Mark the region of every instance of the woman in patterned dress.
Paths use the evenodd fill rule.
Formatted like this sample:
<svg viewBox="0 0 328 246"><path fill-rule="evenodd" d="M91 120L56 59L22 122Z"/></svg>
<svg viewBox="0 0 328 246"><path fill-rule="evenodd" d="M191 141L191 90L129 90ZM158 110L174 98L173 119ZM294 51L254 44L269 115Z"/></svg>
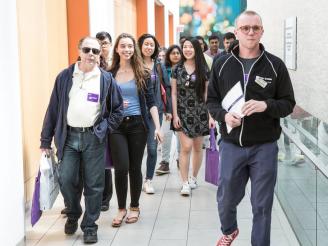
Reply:
<svg viewBox="0 0 328 246"><path fill-rule="evenodd" d="M187 38L182 45L182 61L173 68L171 81L172 91L173 121L174 130L178 132L181 146L180 157L180 172L183 184L181 191L181 195L190 195L192 189L197 188L197 180L196 178L202 162L202 152L203 136L209 135L209 128L214 127L215 123L208 113L205 102L207 94L208 75L207 77L208 68L198 40L194 38ZM192 174L188 179L189 165L189 161L192 150Z"/></svg>

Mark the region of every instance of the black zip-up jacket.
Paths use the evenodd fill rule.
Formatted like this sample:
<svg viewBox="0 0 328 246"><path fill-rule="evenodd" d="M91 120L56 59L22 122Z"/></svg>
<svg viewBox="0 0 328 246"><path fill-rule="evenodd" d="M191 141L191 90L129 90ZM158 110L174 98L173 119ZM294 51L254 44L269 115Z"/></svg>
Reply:
<svg viewBox="0 0 328 246"><path fill-rule="evenodd" d="M67 135L67 113L69 102L69 93L71 89L75 63L64 70L57 76L45 117L43 123L41 135L41 144L40 148L50 149L51 147L52 138L54 137L55 145L57 149L57 155L59 162L63 156L63 151ZM93 127L94 133L101 141L105 141L107 134L111 132L119 126L123 118L123 99L120 90L111 74L100 68L101 72L100 81L100 96L101 112Z"/></svg>
<svg viewBox="0 0 328 246"><path fill-rule="evenodd" d="M294 92L287 68L281 59L265 51L263 45L260 44L261 54L250 69L248 82L245 87L244 74L244 69L242 63L239 59L239 45L233 49L232 53L222 57L213 64L208 90L207 104L209 111L214 119L222 123L220 129L222 139L231 142L240 146L250 146L268 142L272 142L279 139L281 131L280 122L280 118L285 117L291 113L295 105ZM228 135L225 120L226 110L222 108L221 102L228 92L236 83L241 83L244 93L245 101L252 100L266 101L267 109L261 113L255 113L249 116L245 116L242 120L241 126L234 128ZM267 84L264 88L255 82L256 76L264 78Z"/></svg>

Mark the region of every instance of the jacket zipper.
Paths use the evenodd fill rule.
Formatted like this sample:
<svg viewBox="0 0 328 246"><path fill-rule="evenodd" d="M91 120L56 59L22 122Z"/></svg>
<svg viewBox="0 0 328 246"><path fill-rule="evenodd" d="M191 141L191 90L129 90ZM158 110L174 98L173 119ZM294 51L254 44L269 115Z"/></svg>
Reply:
<svg viewBox="0 0 328 246"><path fill-rule="evenodd" d="M246 97L246 92L248 81L250 77L252 69L254 66L263 55L264 53L264 51L263 50L261 54L252 65L250 69L248 74L247 81L245 79L245 72L244 67L241 61L232 53L232 54L241 65L242 67L243 73L244 89L244 96L245 102L246 100L245 95ZM239 143L241 147L243 147L242 140L242 136L244 125L244 118L243 116L242 121L241 130L239 136Z"/></svg>
<svg viewBox="0 0 328 246"><path fill-rule="evenodd" d="M103 101L101 103L101 114L97 121L95 122L99 123L103 118L103 116L105 112L105 108L104 104L106 103L106 99L108 95L110 86L111 86L111 82L109 82L107 87L106 90L104 97L103 96ZM110 109L109 116L112 112L112 106ZM111 104L109 105L112 105L112 95L111 98ZM105 79L104 77L103 79Z"/></svg>

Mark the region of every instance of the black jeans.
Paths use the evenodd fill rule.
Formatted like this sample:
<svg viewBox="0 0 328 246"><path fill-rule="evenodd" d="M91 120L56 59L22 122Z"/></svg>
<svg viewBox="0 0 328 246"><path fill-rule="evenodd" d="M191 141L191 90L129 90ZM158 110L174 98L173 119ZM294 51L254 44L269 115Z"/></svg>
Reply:
<svg viewBox="0 0 328 246"><path fill-rule="evenodd" d="M85 211L81 225L82 231L91 230L97 230L98 227L95 222L99 217L101 209L102 194L104 187L104 162L105 144L100 142L96 135L94 135L91 131L81 132L68 130L68 134L65 144L63 158L59 165L59 170L58 168L60 188L66 205L68 209L67 217L73 219L78 219L82 213L82 209L80 204L81 196L81 179L83 180L83 184L85 201Z"/></svg>
<svg viewBox="0 0 328 246"><path fill-rule="evenodd" d="M123 121L118 128L110 136L111 154L115 171L115 185L119 209L123 209L126 208L126 202L128 186L128 174L130 181L130 194L131 198L130 207L139 207L139 200L142 188L142 175L141 168L143 156L147 139L147 132L144 126L143 121L141 116L130 116L128 117L124 117Z"/></svg>

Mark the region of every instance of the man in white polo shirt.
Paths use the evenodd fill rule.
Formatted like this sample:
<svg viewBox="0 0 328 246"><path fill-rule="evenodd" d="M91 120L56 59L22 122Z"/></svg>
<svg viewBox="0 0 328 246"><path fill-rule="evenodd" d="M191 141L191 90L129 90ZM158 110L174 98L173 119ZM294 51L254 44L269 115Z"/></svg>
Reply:
<svg viewBox="0 0 328 246"><path fill-rule="evenodd" d="M102 194L104 186L104 158L106 139L107 134L117 128L123 117L123 102L120 91L111 74L98 67L97 63L100 53L100 44L96 38L86 37L79 42L79 52L80 60L61 72L57 77L45 117L41 134L41 151L50 152L53 136L57 151L57 155L59 162L59 176L60 186L67 208L67 220L65 226L65 233L70 235L76 232L78 225L78 220L82 213L80 202L81 198L79 190L79 183L83 180L85 203L85 212L81 224L81 228L84 233L84 243L96 243L98 226L95 222L99 217L101 208Z"/></svg>

